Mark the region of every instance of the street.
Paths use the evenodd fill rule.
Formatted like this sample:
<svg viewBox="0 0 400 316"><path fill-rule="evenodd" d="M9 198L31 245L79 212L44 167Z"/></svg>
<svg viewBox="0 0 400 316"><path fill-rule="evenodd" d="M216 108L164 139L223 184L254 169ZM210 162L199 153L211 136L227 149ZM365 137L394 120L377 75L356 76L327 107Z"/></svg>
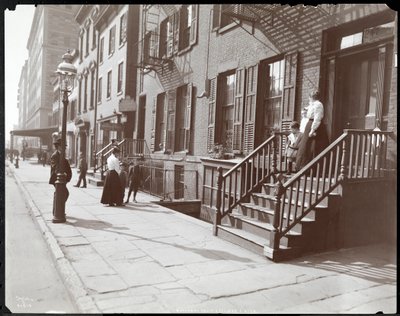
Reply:
<svg viewBox="0 0 400 316"><path fill-rule="evenodd" d="M6 213L5 236L6 265L5 267L6 305L9 310L14 313L56 313L60 312L69 313L76 313L77 310L54 265L52 257L44 240L40 230L34 221L21 195L21 192L16 183L12 175L12 171L7 165L6 170Z"/></svg>

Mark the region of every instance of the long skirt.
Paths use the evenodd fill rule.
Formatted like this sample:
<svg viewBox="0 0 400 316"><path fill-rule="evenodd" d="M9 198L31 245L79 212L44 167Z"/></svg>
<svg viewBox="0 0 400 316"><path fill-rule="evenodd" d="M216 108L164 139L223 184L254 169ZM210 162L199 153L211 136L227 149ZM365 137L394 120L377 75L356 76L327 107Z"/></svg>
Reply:
<svg viewBox="0 0 400 316"><path fill-rule="evenodd" d="M313 121L309 120L306 126L302 137L299 143L299 148L297 152L296 159L296 170L298 171L306 165L324 149L328 144L328 139L325 125L322 121L316 131L316 136L310 138L309 135Z"/></svg>
<svg viewBox="0 0 400 316"><path fill-rule="evenodd" d="M108 171L105 180L101 199L101 203L104 204L115 204L119 205L122 204L123 200L123 192L120 179L118 173L114 170L110 170L112 171Z"/></svg>

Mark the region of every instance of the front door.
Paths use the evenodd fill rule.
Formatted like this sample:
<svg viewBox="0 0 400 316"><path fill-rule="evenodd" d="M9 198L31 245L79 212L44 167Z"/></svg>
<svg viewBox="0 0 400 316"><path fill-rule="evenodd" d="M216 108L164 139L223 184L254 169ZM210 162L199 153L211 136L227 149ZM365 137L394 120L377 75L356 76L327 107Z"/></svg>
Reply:
<svg viewBox="0 0 400 316"><path fill-rule="evenodd" d="M378 80L378 67L379 63L378 56L378 49L338 58L338 68L336 80L337 95L336 104L340 107L337 109L336 122L337 129L342 132L344 128L357 129L373 129L376 125L376 120L378 116L378 90L383 91L377 87L383 83L382 80Z"/></svg>

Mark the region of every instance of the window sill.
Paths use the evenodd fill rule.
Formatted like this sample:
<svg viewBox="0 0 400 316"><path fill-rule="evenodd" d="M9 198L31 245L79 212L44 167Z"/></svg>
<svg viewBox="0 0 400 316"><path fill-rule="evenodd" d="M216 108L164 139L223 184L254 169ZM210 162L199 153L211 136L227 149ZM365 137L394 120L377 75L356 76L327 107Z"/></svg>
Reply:
<svg viewBox="0 0 400 316"><path fill-rule="evenodd" d="M98 101L97 105L101 105L102 103L102 101Z"/></svg>
<svg viewBox="0 0 400 316"><path fill-rule="evenodd" d="M126 40L123 41L123 42L119 44L119 49L121 49L124 45L125 47Z"/></svg>
<svg viewBox="0 0 400 316"><path fill-rule="evenodd" d="M122 89L121 91L117 92L117 96L119 96L123 94L123 93Z"/></svg>
<svg viewBox="0 0 400 316"><path fill-rule="evenodd" d="M110 96L106 98L106 101L110 101L111 100L111 96Z"/></svg>
<svg viewBox="0 0 400 316"><path fill-rule="evenodd" d="M177 55L180 56L186 53L191 50L191 49L193 45L188 44L190 45L178 51Z"/></svg>
<svg viewBox="0 0 400 316"><path fill-rule="evenodd" d="M109 52L108 58L110 58L114 55L114 51L110 53Z"/></svg>
<svg viewBox="0 0 400 316"><path fill-rule="evenodd" d="M242 24L240 23L238 23L238 24L234 22L231 23L222 27L220 27L218 28L217 33L220 34L224 33Z"/></svg>
<svg viewBox="0 0 400 316"><path fill-rule="evenodd" d="M86 109L82 111L84 112L82 113L87 113L87 109Z"/></svg>

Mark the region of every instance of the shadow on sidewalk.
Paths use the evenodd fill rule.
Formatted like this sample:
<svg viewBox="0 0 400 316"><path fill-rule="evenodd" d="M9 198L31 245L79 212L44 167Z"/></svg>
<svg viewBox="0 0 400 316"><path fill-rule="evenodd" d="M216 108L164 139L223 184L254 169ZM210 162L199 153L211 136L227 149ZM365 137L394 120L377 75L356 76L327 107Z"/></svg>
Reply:
<svg viewBox="0 0 400 316"><path fill-rule="evenodd" d="M287 263L304 267L316 268L360 278L374 282L385 283L391 283L396 282L397 276L396 251L388 247L383 246L381 247L373 245L373 246L363 249L345 249L334 253L330 252L331 256L319 255L308 257L302 261L296 260Z"/></svg>
<svg viewBox="0 0 400 316"><path fill-rule="evenodd" d="M66 216L68 220L74 220L74 222L66 222L66 224L76 227L80 227L89 229L100 230L111 233L114 233L147 241L177 248L195 253L203 257L208 259L219 260L229 260L241 262L255 262L250 259L245 257L241 257L226 251L213 249L209 249L190 247L173 243L164 242L159 240L151 239L141 236L118 231L114 230L129 230L129 228L123 227L118 227L114 226L110 223L105 221L83 219L70 216Z"/></svg>

